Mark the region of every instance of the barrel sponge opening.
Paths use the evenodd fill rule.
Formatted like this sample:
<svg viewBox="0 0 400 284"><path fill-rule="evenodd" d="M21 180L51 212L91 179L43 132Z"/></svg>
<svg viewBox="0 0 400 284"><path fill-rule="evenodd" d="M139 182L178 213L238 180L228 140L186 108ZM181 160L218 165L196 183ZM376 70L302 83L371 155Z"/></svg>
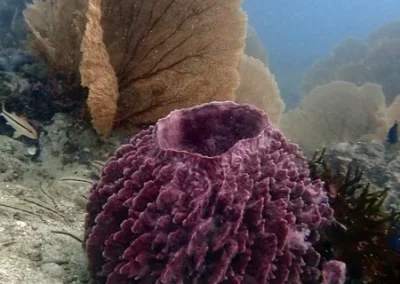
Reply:
<svg viewBox="0 0 400 284"><path fill-rule="evenodd" d="M269 123L268 119L264 113L257 109L249 105L240 105L233 103L216 103L206 104L190 110L185 109L181 110L177 110L158 122L156 134L160 148L169 150L184 151L210 157L218 156L226 152L239 141L248 138L253 138L259 135L262 131Z"/></svg>

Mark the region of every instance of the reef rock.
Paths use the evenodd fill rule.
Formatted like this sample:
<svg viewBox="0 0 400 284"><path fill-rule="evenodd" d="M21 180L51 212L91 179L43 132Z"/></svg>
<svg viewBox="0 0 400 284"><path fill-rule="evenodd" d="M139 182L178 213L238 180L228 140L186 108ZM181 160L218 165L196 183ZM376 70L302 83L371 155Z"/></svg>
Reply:
<svg viewBox="0 0 400 284"><path fill-rule="evenodd" d="M345 142L337 144L329 148L327 152L327 160L330 166L334 168L343 167L351 162L358 166L364 173L364 178L368 179L374 186L377 190L382 189L389 189L389 195L386 201L386 206L391 207L400 208L400 151L400 144L394 144L394 145L381 141L377 141L373 142Z"/></svg>

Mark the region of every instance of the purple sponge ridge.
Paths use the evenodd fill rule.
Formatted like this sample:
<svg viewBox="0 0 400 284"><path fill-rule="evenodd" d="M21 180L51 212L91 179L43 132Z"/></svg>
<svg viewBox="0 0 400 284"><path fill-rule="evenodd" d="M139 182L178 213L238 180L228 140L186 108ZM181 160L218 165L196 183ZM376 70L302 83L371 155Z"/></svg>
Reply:
<svg viewBox="0 0 400 284"><path fill-rule="evenodd" d="M260 283L319 283L320 272L317 268L320 258L312 245L318 238L318 227L332 219L332 213L320 181L311 181L307 161L297 146L287 141L281 132L272 125L264 112L250 105L241 105L231 102L213 102L191 108L173 111L155 125L139 133L127 145L122 145L108 161L98 182L93 187L88 200L85 237L85 247L92 276L101 282L109 284L146 283L175 284L198 283L217 284Z"/></svg>

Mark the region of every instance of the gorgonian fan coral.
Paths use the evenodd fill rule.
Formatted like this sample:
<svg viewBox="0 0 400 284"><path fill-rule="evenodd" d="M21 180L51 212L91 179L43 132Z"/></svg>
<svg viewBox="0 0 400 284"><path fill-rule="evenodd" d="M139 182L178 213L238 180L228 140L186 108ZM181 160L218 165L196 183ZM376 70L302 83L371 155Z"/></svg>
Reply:
<svg viewBox="0 0 400 284"><path fill-rule="evenodd" d="M122 145L108 161L98 182L93 186L88 202L84 244L92 276L102 283L112 284L137 283L233 283L320 283L318 267L320 258L312 245L318 238L318 228L332 219L332 213L320 181L311 181L307 161L297 146L287 141L280 131L273 126L264 112L249 105L241 105L231 102L214 102L187 109L175 110L155 125L139 133L127 145ZM323 275L339 275L327 272Z"/></svg>

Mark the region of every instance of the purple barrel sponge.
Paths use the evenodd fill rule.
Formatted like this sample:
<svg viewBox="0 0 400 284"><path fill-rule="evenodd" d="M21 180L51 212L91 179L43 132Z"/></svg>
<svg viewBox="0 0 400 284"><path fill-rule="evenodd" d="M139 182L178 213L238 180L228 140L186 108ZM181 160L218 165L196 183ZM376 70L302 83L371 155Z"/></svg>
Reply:
<svg viewBox="0 0 400 284"><path fill-rule="evenodd" d="M92 188L88 202L84 248L87 252L90 273L101 283L114 284L142 283L183 284L201 283L214 284L259 283L319 283L320 272L318 268L320 257L313 247L318 238L318 229L321 225L329 223L333 217L320 181L311 181L307 163L298 146L288 141L279 130L272 125L264 112L250 105L241 105L231 102L213 102L191 108L173 111L155 125L139 133L127 145L122 145L108 161L99 180Z"/></svg>

